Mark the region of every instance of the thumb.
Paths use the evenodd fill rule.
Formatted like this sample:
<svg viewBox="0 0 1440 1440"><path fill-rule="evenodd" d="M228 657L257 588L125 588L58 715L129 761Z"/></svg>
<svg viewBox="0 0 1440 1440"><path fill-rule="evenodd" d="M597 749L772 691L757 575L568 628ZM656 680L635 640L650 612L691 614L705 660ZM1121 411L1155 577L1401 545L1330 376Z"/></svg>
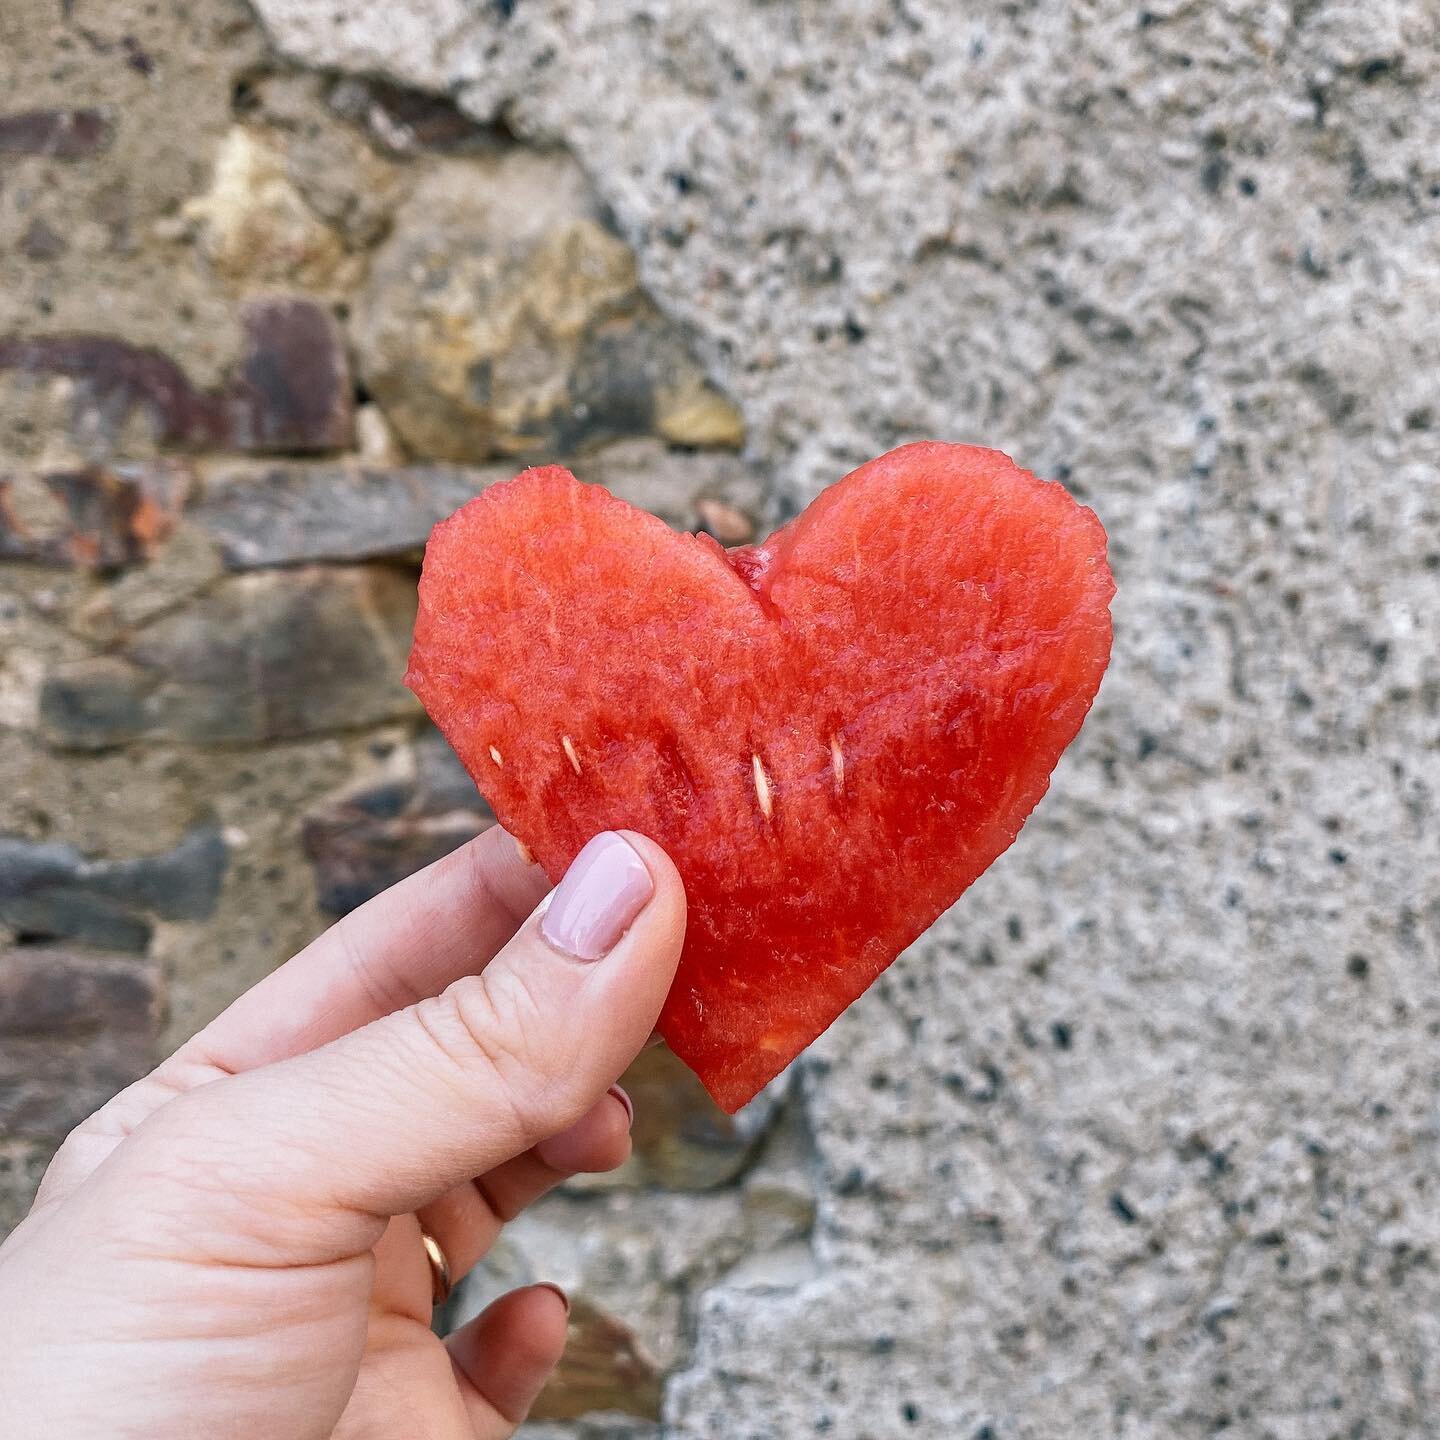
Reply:
<svg viewBox="0 0 1440 1440"><path fill-rule="evenodd" d="M685 930L685 898L679 876L659 846L633 833L606 832L589 841L558 886L481 973L461 979L441 993L306 1054L204 1086L164 1106L132 1139L137 1159L154 1175L155 1146L178 1147L184 1173L202 1176L203 1202L251 1212L242 1230L255 1232L257 1212L282 1217L296 1249L329 1248L316 1232L289 1232L294 1220L349 1214L367 1220L410 1212L575 1122L606 1092L649 1037L673 977Z"/></svg>

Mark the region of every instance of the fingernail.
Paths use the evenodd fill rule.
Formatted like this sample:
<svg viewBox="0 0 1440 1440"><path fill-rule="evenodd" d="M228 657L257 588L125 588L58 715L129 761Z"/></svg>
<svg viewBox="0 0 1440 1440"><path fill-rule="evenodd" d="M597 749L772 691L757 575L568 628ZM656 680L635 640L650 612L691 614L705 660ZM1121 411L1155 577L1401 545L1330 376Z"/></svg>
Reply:
<svg viewBox="0 0 1440 1440"><path fill-rule="evenodd" d="M541 923L541 933L555 948L583 960L598 960L609 954L653 895L653 882L642 859L623 837L613 832L602 832L586 844L556 888Z"/></svg>
<svg viewBox="0 0 1440 1440"><path fill-rule="evenodd" d="M569 1297L563 1289L552 1282L538 1282L538 1288L548 1289L558 1296L564 1306L567 1316L571 1313L571 1303Z"/></svg>
<svg viewBox="0 0 1440 1440"><path fill-rule="evenodd" d="M633 1129L634 1115L634 1106L626 1090L617 1083L609 1087L608 1093L620 1102L626 1110L627 1116L627 1125Z"/></svg>

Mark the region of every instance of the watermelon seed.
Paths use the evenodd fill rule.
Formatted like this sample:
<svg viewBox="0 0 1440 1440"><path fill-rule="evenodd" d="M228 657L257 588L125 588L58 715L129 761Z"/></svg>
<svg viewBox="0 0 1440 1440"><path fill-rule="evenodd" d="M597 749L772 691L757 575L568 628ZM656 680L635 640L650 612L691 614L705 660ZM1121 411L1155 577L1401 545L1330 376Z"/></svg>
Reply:
<svg viewBox="0 0 1440 1440"><path fill-rule="evenodd" d="M577 776L581 774L581 765L571 738L567 735L563 735L561 742L562 746L572 768Z"/></svg>
<svg viewBox="0 0 1440 1440"><path fill-rule="evenodd" d="M535 857L533 853L523 840L518 837L512 837L517 852L523 864L528 865L535 865Z"/></svg>
<svg viewBox="0 0 1440 1440"><path fill-rule="evenodd" d="M492 744L489 748L489 755L497 766L503 768L504 761L502 756L498 749Z"/></svg>
<svg viewBox="0 0 1440 1440"><path fill-rule="evenodd" d="M758 754L752 754L754 784L760 809L765 819L769 820L772 815L772 801L768 777Z"/></svg>
<svg viewBox="0 0 1440 1440"><path fill-rule="evenodd" d="M843 793L845 776L845 761L837 736L832 736L830 747L832 767L837 793Z"/></svg>

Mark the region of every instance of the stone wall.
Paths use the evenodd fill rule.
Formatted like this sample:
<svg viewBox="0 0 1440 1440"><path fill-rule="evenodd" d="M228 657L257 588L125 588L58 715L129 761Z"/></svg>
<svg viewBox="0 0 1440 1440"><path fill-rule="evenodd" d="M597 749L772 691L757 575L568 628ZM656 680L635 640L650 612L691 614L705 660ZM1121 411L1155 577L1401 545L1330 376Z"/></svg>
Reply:
<svg viewBox="0 0 1440 1440"><path fill-rule="evenodd" d="M1086 5L925 1L255 0L144 9L115 0L9 0L0 16L0 1102L0 1226L15 1218L63 1129L343 910L489 823L468 782L398 683L420 546L432 520L533 457L559 457L674 524L742 542L864 457L918 435L987 441L1065 482L1106 520L1118 582L1116 659L1094 715L1019 844L773 1091L731 1123L660 1053L636 1069L637 1158L624 1174L568 1189L516 1224L457 1308L528 1276L557 1279L578 1296L568 1360L529 1432L543 1440L1256 1436L1275 1440L1399 1440L1440 1429L1440 881L1440 468L1440 14L1430 0L1094 0Z"/></svg>

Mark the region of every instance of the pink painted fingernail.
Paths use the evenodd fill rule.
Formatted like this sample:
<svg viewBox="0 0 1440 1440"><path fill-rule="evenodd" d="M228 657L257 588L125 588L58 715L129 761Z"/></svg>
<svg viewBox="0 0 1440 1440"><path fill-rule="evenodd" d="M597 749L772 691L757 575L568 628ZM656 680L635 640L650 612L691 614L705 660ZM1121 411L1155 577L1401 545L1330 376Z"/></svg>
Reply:
<svg viewBox="0 0 1440 1440"><path fill-rule="evenodd" d="M551 1282L538 1282L538 1288L548 1289L558 1296L564 1306L567 1316L571 1313L571 1302L566 1292L559 1286Z"/></svg>
<svg viewBox="0 0 1440 1440"><path fill-rule="evenodd" d="M619 1101L625 1109L627 1114L627 1125L633 1129L634 1115L634 1105L625 1089L617 1083L610 1086L607 1093Z"/></svg>
<svg viewBox="0 0 1440 1440"><path fill-rule="evenodd" d="M555 948L582 960L600 960L612 950L653 895L654 884L641 857L620 834L604 831L585 845L560 882L541 921L541 933Z"/></svg>

